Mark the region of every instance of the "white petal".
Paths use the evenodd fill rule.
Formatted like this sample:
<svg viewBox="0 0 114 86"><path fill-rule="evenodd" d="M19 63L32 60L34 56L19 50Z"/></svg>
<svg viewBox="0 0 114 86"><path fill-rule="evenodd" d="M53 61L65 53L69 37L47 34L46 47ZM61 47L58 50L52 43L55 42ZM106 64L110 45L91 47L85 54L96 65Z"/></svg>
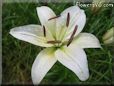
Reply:
<svg viewBox="0 0 114 86"><path fill-rule="evenodd" d="M81 32L85 25L86 21L86 16L84 10L82 10L77 6L73 6L66 9L66 10L61 13L61 17L59 18L58 19L59 22L57 22L59 27L60 23L61 20L62 25L65 25L67 21L67 14L70 13L70 20L69 25L67 29L67 32L65 36L66 39L69 39L71 35L72 34L74 29L77 24L78 26L78 28L75 35L77 35Z"/></svg>
<svg viewBox="0 0 114 86"><path fill-rule="evenodd" d="M24 26L16 27L10 30L10 34L16 38L27 42L31 43L35 45L46 47L51 47L52 45L51 44L47 44L47 40L46 39L43 35L43 30L41 26L39 25L26 25Z"/></svg>
<svg viewBox="0 0 114 86"><path fill-rule="evenodd" d="M55 19L49 20L51 18L56 16L56 15L50 8L45 6L40 6L42 7L37 7L37 13L40 20L41 24L45 26L47 30L51 32L53 36L54 35L55 35L54 31L55 33L56 20Z"/></svg>
<svg viewBox="0 0 114 86"><path fill-rule="evenodd" d="M63 48L56 51L55 54L56 57L58 61L71 70L77 75L79 79L83 81L87 80L89 76L88 65L86 55L83 49L79 48L67 47L63 47Z"/></svg>
<svg viewBox="0 0 114 86"><path fill-rule="evenodd" d="M78 46L76 47L87 48L101 48L101 46L98 39L92 34L88 33L80 33L77 37L76 36L70 46L74 46L74 47Z"/></svg>
<svg viewBox="0 0 114 86"><path fill-rule="evenodd" d="M38 56L36 58L33 64L31 72L32 78L33 83L35 84L39 84L46 74L51 68L57 60L56 59L54 56L54 50L50 48L48 48L40 52Z"/></svg>
<svg viewBox="0 0 114 86"><path fill-rule="evenodd" d="M48 22L50 18L57 16L56 15L50 8L45 6L40 6L42 7L37 7L37 13L39 18L42 25L44 25Z"/></svg>

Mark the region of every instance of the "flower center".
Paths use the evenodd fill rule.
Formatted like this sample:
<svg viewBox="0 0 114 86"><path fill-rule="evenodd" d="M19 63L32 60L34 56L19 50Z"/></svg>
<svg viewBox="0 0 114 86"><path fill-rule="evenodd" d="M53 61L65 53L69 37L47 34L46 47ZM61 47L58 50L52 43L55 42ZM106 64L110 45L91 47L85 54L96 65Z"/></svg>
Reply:
<svg viewBox="0 0 114 86"><path fill-rule="evenodd" d="M47 41L47 43L56 45L57 44L59 45L57 47L64 45L67 45L67 47L70 45L73 40L74 37L77 30L78 26L76 25L68 41L66 42L61 43L63 42L59 40L54 39L56 40L51 40ZM70 19L70 13L68 13L67 16L66 27L70 26L69 25ZM43 26L43 32L45 38L46 36L46 29L44 25ZM49 19L48 20L56 19L57 18L61 16L59 15L60 16L56 16ZM60 44L61 44L61 45L60 46Z"/></svg>

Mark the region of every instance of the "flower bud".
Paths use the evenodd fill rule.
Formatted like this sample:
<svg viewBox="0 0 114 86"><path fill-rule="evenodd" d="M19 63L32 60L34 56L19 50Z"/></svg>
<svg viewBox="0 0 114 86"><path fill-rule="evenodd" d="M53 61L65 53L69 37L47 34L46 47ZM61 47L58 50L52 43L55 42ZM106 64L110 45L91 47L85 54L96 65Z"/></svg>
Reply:
<svg viewBox="0 0 114 86"><path fill-rule="evenodd" d="M111 1L109 0L93 0L92 5L93 3L92 10L93 12L97 12L103 5L105 3L109 3Z"/></svg>
<svg viewBox="0 0 114 86"><path fill-rule="evenodd" d="M105 33L103 37L103 40L104 44L109 44L114 43L114 27L113 27Z"/></svg>

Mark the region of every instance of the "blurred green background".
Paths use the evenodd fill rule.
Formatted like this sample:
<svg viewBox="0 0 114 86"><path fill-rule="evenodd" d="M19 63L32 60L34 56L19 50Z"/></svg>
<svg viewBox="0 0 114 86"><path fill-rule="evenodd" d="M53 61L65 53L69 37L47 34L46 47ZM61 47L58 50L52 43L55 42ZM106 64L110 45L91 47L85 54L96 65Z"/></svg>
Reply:
<svg viewBox="0 0 114 86"><path fill-rule="evenodd" d="M65 9L73 5L73 3L36 3L38 4L32 3L14 3L6 4L7 3L3 4L2 21L2 33L3 56L2 64L3 68L3 78L2 83L5 84L32 84L31 75L31 70L32 64L35 59L37 55L37 54L43 49L39 47L14 38L9 33L10 29L14 27L31 24L40 24L36 11L36 7L39 6L46 5L53 9L56 14L58 15ZM104 8L101 8L100 11L96 12L91 11L91 7L87 7L89 8L82 8L84 9L87 16L87 21L85 26L82 32L86 32L91 33L97 36L101 43L102 47L102 49L85 49L85 50L87 54L89 67L90 72L90 76L88 80L84 82L81 82L74 73L62 65L58 62L54 65L52 69L50 70L42 81L41 83L44 84L111 84L112 82L112 61L113 55L112 57L113 52L112 51L114 46L112 45L108 46L103 44L102 39L103 34L109 29L113 26L112 15L112 8L108 7Z"/></svg>

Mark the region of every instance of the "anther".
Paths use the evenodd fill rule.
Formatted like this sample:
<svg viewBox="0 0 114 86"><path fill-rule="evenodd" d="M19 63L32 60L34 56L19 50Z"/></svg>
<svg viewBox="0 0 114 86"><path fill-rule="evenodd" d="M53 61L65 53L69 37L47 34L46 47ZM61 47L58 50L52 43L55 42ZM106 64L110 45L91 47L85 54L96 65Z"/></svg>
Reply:
<svg viewBox="0 0 114 86"><path fill-rule="evenodd" d="M70 13L67 14L67 19L66 26L68 27L69 26L70 18Z"/></svg>
<svg viewBox="0 0 114 86"><path fill-rule="evenodd" d="M46 42L52 44L61 43L61 41L57 40L53 41L52 39L52 41L48 41Z"/></svg>
<svg viewBox="0 0 114 86"><path fill-rule="evenodd" d="M72 41L77 30L78 26L76 25L70 38L67 45L68 47L70 45Z"/></svg>
<svg viewBox="0 0 114 86"><path fill-rule="evenodd" d="M55 19L61 16L59 15L54 17L53 17L47 20L49 20Z"/></svg>
<svg viewBox="0 0 114 86"><path fill-rule="evenodd" d="M44 24L43 26L43 32L45 38L46 36L46 30Z"/></svg>

